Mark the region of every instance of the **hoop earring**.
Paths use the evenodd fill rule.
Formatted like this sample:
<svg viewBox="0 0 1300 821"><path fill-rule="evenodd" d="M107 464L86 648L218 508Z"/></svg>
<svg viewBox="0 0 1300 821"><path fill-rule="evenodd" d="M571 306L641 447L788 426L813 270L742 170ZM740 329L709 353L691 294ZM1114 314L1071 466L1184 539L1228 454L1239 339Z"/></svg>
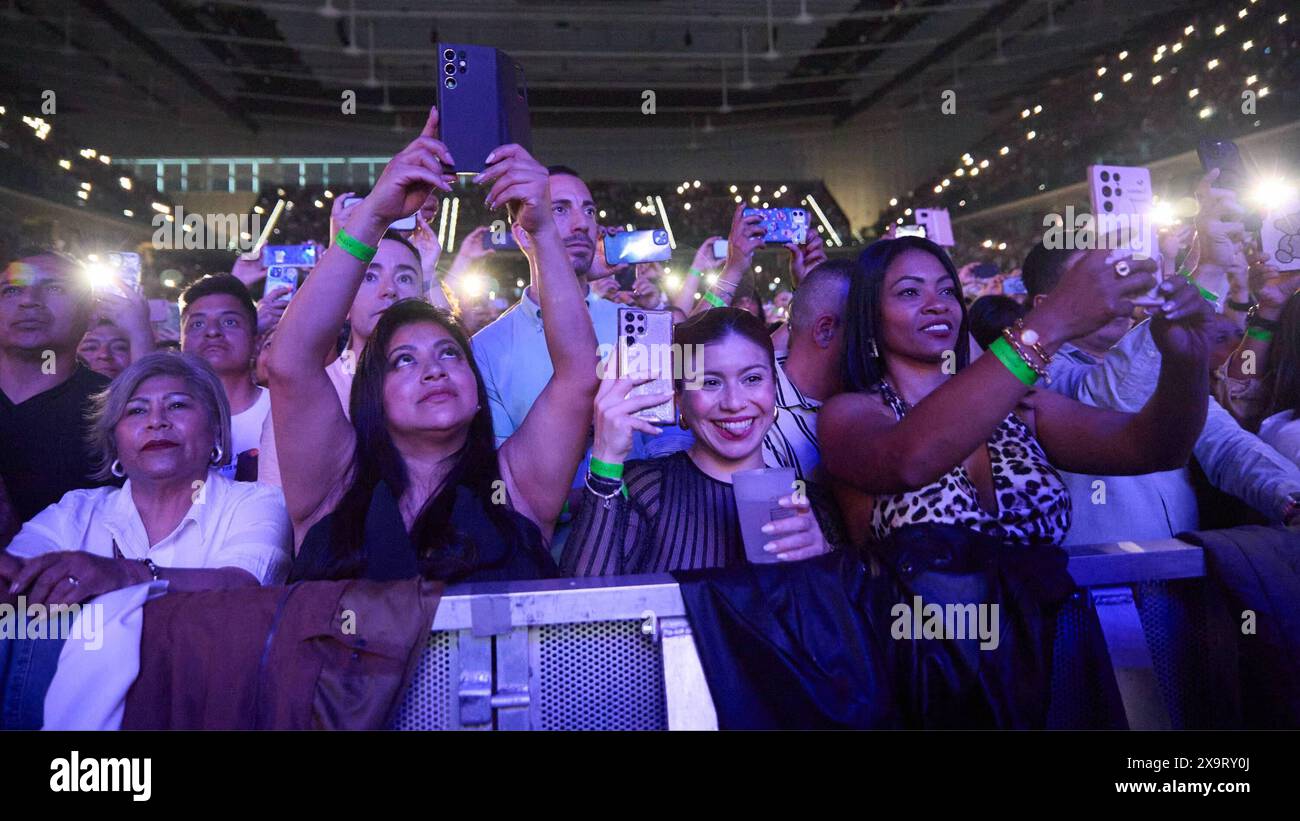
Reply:
<svg viewBox="0 0 1300 821"><path fill-rule="evenodd" d="M216 444L213 448L212 455L210 459L210 464L214 466L220 466L223 462L224 452L220 444Z"/></svg>
<svg viewBox="0 0 1300 821"><path fill-rule="evenodd" d="M679 409L677 416L677 422L679 427L684 430L690 430L686 424L683 415Z"/></svg>
<svg viewBox="0 0 1300 821"><path fill-rule="evenodd" d="M125 471L120 460L114 459L110 466L110 471L113 476L120 478L126 477Z"/></svg>

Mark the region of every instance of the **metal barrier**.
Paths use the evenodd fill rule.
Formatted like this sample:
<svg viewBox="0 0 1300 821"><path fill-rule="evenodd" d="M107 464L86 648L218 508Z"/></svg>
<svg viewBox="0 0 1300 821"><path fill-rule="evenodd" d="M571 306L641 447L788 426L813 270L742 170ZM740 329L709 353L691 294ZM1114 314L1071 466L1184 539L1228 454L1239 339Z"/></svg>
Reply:
<svg viewBox="0 0 1300 821"><path fill-rule="evenodd" d="M401 705L394 726L398 729L558 730L717 729L717 719L676 582L666 575L455 586L443 596L416 676ZM1204 557L1200 548L1173 539L1137 544L1132 542L1071 548L1069 570L1082 590L1060 613L1048 727L1161 729L1216 726L1232 696L1230 642L1214 640L1227 625L1204 591Z"/></svg>

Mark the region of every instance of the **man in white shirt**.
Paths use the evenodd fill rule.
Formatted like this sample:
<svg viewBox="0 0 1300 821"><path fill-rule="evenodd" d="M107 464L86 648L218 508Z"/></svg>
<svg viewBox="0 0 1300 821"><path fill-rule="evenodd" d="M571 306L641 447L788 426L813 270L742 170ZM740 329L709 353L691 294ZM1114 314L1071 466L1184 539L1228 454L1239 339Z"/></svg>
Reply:
<svg viewBox="0 0 1300 821"><path fill-rule="evenodd" d="M269 392L255 384L253 376L253 359L257 322L256 308L246 286L231 274L218 274L205 277L189 287L181 296L182 318L182 351L200 356L213 367L225 388L231 411L232 452L221 470L223 475L233 479L242 459L247 467L240 471L240 478L257 480L256 456L265 420L270 408Z"/></svg>

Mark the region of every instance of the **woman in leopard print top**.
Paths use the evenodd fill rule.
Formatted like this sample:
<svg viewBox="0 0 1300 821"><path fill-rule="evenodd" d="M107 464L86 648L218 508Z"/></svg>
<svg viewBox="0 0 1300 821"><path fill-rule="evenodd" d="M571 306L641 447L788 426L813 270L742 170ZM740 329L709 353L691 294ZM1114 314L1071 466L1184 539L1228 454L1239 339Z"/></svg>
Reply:
<svg viewBox="0 0 1300 821"><path fill-rule="evenodd" d="M1060 544L1069 528L1070 499L1055 468L1100 475L1142 474L1185 465L1204 421L1208 394L1206 361L1211 310L1194 288L1180 279L1160 285L1163 303L1152 310L1152 330L1163 356L1157 389L1140 413L1096 409L1050 391L1032 390L993 354L970 360L968 322L958 275L944 250L926 239L907 237L876 242L862 253L848 299L843 393L825 403L819 421L823 459L854 542L879 539L904 526L922 523L958 524L1014 542ZM1155 286L1152 261L1127 260L1131 273L1124 277L1105 251L1076 252L1055 291L1032 309L1023 322L1049 358L1064 341L1085 335L1133 309L1131 299Z"/></svg>

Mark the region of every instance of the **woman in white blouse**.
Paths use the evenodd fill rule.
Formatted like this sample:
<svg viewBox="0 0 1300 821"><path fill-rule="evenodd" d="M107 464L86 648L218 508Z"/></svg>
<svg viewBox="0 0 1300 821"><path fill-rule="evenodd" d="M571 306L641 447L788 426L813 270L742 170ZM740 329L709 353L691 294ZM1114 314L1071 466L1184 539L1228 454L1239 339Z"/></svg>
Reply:
<svg viewBox="0 0 1300 821"><path fill-rule="evenodd" d="M167 580L170 590L191 591L280 583L290 567L291 527L280 490L270 486L226 480L216 469L230 446L230 411L222 385L206 361L192 355L157 352L135 361L96 399L91 428L92 444L102 457L101 479L126 477L125 485L72 491L28 521L0 557L0 574L10 594L22 594L32 601L77 604L109 591L154 579Z"/></svg>

